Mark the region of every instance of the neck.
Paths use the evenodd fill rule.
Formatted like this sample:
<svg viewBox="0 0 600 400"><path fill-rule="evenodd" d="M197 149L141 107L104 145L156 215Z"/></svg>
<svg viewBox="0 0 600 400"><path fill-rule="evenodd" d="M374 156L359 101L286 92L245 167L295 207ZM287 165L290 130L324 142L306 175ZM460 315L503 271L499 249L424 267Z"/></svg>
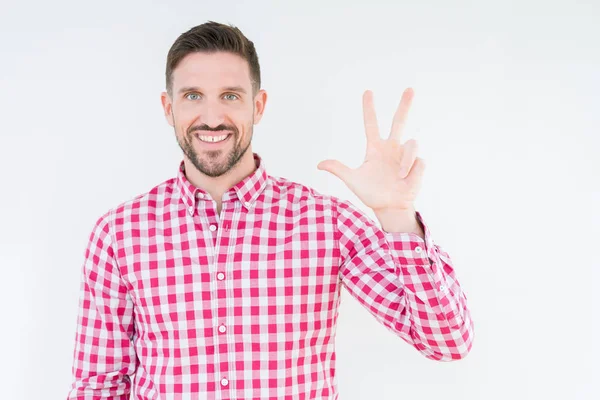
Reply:
<svg viewBox="0 0 600 400"><path fill-rule="evenodd" d="M195 187L203 189L210 194L212 198L217 202L218 210L220 213L221 206L221 202L223 194L232 187L253 173L256 169L253 153L250 146L237 164L226 173L218 177L210 177L198 171L188 159L184 157L185 174L187 178Z"/></svg>

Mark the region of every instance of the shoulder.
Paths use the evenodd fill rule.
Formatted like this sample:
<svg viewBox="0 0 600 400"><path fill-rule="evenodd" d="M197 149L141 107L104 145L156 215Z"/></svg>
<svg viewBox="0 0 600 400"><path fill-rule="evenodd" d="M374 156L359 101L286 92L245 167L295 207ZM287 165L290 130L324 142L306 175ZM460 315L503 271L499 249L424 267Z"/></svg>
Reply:
<svg viewBox="0 0 600 400"><path fill-rule="evenodd" d="M170 202L173 197L175 188L175 178L171 178L156 185L147 191L133 196L123 201L104 211L102 215L96 220L95 229L101 228L107 230L112 228L116 225L122 225L128 222L134 221L138 222L145 217L142 216L152 214L159 207L163 207Z"/></svg>
<svg viewBox="0 0 600 400"><path fill-rule="evenodd" d="M288 201L296 203L305 202L311 202L330 205L335 205L340 199L334 196L320 192L320 191L314 188L287 178L278 176L273 176L269 175L269 183L267 189L267 193L272 193L273 201Z"/></svg>
<svg viewBox="0 0 600 400"><path fill-rule="evenodd" d="M278 201L291 202L296 204L308 202L317 204L330 209L337 214L342 212L360 215L364 214L357 205L351 201L332 195L324 193L314 188L287 178L275 176L269 176L269 191L272 195L274 201Z"/></svg>

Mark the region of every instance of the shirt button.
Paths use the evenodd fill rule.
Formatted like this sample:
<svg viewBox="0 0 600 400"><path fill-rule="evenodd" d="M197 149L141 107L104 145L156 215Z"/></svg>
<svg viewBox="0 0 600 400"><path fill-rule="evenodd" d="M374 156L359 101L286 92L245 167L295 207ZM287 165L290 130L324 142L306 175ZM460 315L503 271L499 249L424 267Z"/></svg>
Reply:
<svg viewBox="0 0 600 400"><path fill-rule="evenodd" d="M203 198L204 196L204 194L200 192L199 191L196 195L197 198Z"/></svg>
<svg viewBox="0 0 600 400"><path fill-rule="evenodd" d="M221 385L223 386L227 386L229 382L226 378L223 378L221 381Z"/></svg>
<svg viewBox="0 0 600 400"><path fill-rule="evenodd" d="M440 291L445 291L446 287L444 285L440 285Z"/></svg>
<svg viewBox="0 0 600 400"><path fill-rule="evenodd" d="M217 275L217 279L219 280L223 280L225 278L225 274L221 272L220 271Z"/></svg>
<svg viewBox="0 0 600 400"><path fill-rule="evenodd" d="M251 207L251 203L250 202L246 202L244 203L247 208Z"/></svg>
<svg viewBox="0 0 600 400"><path fill-rule="evenodd" d="M418 246L414 249L416 253L420 253L422 252L422 248L419 246Z"/></svg>
<svg viewBox="0 0 600 400"><path fill-rule="evenodd" d="M209 227L210 231L214 231L213 232L217 229L216 225L210 225Z"/></svg>
<svg viewBox="0 0 600 400"><path fill-rule="evenodd" d="M190 214L191 215L195 214L194 213L194 207L190 207L189 206L188 211Z"/></svg>
<svg viewBox="0 0 600 400"><path fill-rule="evenodd" d="M224 325L220 325L218 329L220 333L225 333L226 331L226 327Z"/></svg>

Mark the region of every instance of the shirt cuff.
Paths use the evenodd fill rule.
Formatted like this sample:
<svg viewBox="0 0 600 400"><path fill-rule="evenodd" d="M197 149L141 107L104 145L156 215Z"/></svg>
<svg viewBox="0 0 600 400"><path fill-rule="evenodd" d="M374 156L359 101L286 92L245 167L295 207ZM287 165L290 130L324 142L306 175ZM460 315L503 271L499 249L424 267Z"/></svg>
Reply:
<svg viewBox="0 0 600 400"><path fill-rule="evenodd" d="M429 265L433 261L437 260L438 256L438 250L431 237L431 233L420 212L416 210L416 216L424 231L424 239L414 233L390 232L383 231L392 251L393 255L398 257L402 262L420 265Z"/></svg>
<svg viewBox="0 0 600 400"><path fill-rule="evenodd" d="M440 258L440 249L433 241L431 233L420 212L416 211L416 215L423 228L424 238L414 233L384 232L392 254L398 267L398 273L403 276L403 280L410 290L423 301L433 306L437 305L446 313L454 316L456 312L449 298L453 295L443 269L443 264Z"/></svg>

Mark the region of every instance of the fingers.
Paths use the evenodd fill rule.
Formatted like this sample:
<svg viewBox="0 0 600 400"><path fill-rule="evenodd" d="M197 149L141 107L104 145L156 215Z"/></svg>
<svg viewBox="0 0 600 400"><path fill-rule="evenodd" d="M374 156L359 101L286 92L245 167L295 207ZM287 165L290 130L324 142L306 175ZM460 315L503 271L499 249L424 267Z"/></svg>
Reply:
<svg viewBox="0 0 600 400"><path fill-rule="evenodd" d="M418 147L416 140L412 139L406 142L403 146L403 153L402 158L400 164L399 174L401 179L406 178L414 164L417 157Z"/></svg>
<svg viewBox="0 0 600 400"><path fill-rule="evenodd" d="M398 107L394 116L391 130L390 135L390 139L396 140L400 144L402 134L406 121L408 114L414 95L414 90L411 88L407 88L403 93L400 103Z"/></svg>
<svg viewBox="0 0 600 400"><path fill-rule="evenodd" d="M365 131L367 138L367 142L376 140L380 138L380 137L377 119L374 106L373 94L371 90L366 90L363 95L363 114Z"/></svg>

